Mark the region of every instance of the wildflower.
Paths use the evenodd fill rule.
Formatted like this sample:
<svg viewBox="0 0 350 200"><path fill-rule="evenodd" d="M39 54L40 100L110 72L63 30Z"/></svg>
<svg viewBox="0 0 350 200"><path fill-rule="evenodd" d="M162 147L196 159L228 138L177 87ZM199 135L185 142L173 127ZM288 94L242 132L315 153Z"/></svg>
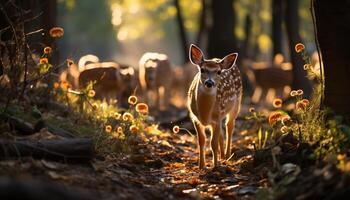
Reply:
<svg viewBox="0 0 350 200"><path fill-rule="evenodd" d="M307 70L311 68L311 65L309 64L304 64L303 67L304 70Z"/></svg>
<svg viewBox="0 0 350 200"><path fill-rule="evenodd" d="M273 126L276 122L281 120L281 118L283 115L283 113L278 111L274 112L273 112L269 115L268 119L268 123L269 121L270 126Z"/></svg>
<svg viewBox="0 0 350 200"><path fill-rule="evenodd" d="M138 103L136 106L136 111L141 114L148 114L148 105L144 103Z"/></svg>
<svg viewBox="0 0 350 200"><path fill-rule="evenodd" d="M282 133L287 133L289 131L289 127L285 126L282 126L281 129L280 129Z"/></svg>
<svg viewBox="0 0 350 200"><path fill-rule="evenodd" d="M54 89L58 89L59 85L58 81L57 83L56 81L53 85L53 87Z"/></svg>
<svg viewBox="0 0 350 200"><path fill-rule="evenodd" d="M69 67L74 64L74 61L70 59L67 59L66 62L68 67Z"/></svg>
<svg viewBox="0 0 350 200"><path fill-rule="evenodd" d="M89 95L87 96L91 98L94 97L96 93L95 92L94 90L89 90L87 95Z"/></svg>
<svg viewBox="0 0 350 200"><path fill-rule="evenodd" d="M39 60L40 64L48 64L48 59L46 58L40 58L40 62Z"/></svg>
<svg viewBox="0 0 350 200"><path fill-rule="evenodd" d="M111 133L112 131L112 126L111 125L107 125L105 128L105 130L107 133Z"/></svg>
<svg viewBox="0 0 350 200"><path fill-rule="evenodd" d="M64 29L60 27L54 27L50 29L49 33L51 37L56 38L62 37L64 33Z"/></svg>
<svg viewBox="0 0 350 200"><path fill-rule="evenodd" d="M117 129L118 134L119 133L123 133L123 128L119 126Z"/></svg>
<svg viewBox="0 0 350 200"><path fill-rule="evenodd" d="M70 87L68 82L64 80L64 81L61 82L61 87L64 89L68 89Z"/></svg>
<svg viewBox="0 0 350 200"><path fill-rule="evenodd" d="M46 54L51 54L52 52L52 48L50 47L45 47L43 51L45 55Z"/></svg>
<svg viewBox="0 0 350 200"><path fill-rule="evenodd" d="M273 104L272 102L273 107L278 108L282 107L282 101L283 103L282 99L278 98L276 98L275 100L274 98Z"/></svg>
<svg viewBox="0 0 350 200"><path fill-rule="evenodd" d="M131 95L128 99L128 103L131 105L135 105L136 104L138 99L137 98L135 95Z"/></svg>
<svg viewBox="0 0 350 200"><path fill-rule="evenodd" d="M295 50L297 53L301 53L305 48L305 46L301 43L297 43L295 46Z"/></svg>
<svg viewBox="0 0 350 200"><path fill-rule="evenodd" d="M93 109L96 110L97 110L99 106L98 105L97 103L93 103L92 106Z"/></svg>
<svg viewBox="0 0 350 200"><path fill-rule="evenodd" d="M303 90L300 89L296 91L298 96L304 95L303 94Z"/></svg>
<svg viewBox="0 0 350 200"><path fill-rule="evenodd" d="M127 112L125 112L122 117L124 121L130 121L134 119L133 115L131 113Z"/></svg>
<svg viewBox="0 0 350 200"><path fill-rule="evenodd" d="M303 102L307 107L309 104L309 100L307 99L302 99L301 102Z"/></svg>
<svg viewBox="0 0 350 200"><path fill-rule="evenodd" d="M254 111L255 113L255 108L251 107L249 108L249 112L253 113Z"/></svg>
<svg viewBox="0 0 350 200"><path fill-rule="evenodd" d="M291 116L285 115L287 116L283 116L281 119L281 121L284 126L288 126L292 125L292 121L290 117Z"/></svg>
<svg viewBox="0 0 350 200"><path fill-rule="evenodd" d="M172 130L173 132L173 133L177 134L175 133L179 133L180 129L179 126L175 125L177 126L174 126Z"/></svg>
<svg viewBox="0 0 350 200"><path fill-rule="evenodd" d="M117 120L119 120L121 116L121 114L117 112L114 113L114 118Z"/></svg>
<svg viewBox="0 0 350 200"><path fill-rule="evenodd" d="M129 129L131 133L137 133L138 131L138 127L135 125L131 125Z"/></svg>
<svg viewBox="0 0 350 200"><path fill-rule="evenodd" d="M298 101L296 104L296 110L299 111L306 111L307 104L301 101Z"/></svg>
<svg viewBox="0 0 350 200"><path fill-rule="evenodd" d="M346 159L346 154L338 154L337 156L337 160L342 161Z"/></svg>
<svg viewBox="0 0 350 200"><path fill-rule="evenodd" d="M290 93L291 98L292 97L297 96L297 91L296 90L292 90Z"/></svg>

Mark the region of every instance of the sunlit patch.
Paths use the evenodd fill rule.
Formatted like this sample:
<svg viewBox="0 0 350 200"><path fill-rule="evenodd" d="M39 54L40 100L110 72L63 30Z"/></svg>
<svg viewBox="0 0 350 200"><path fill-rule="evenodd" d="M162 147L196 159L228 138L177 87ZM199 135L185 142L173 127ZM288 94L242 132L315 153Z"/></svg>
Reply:
<svg viewBox="0 0 350 200"><path fill-rule="evenodd" d="M50 29L49 33L51 37L56 38L62 37L64 34L64 29L60 27L54 27Z"/></svg>

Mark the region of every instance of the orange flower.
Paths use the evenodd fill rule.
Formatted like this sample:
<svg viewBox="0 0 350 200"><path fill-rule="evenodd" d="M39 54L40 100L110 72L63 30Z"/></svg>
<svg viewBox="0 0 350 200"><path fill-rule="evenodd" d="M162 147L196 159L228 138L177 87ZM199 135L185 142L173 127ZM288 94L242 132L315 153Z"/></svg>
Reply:
<svg viewBox="0 0 350 200"><path fill-rule="evenodd" d="M301 43L297 43L295 46L295 50L297 53L301 53L305 48L305 46Z"/></svg>
<svg viewBox="0 0 350 200"><path fill-rule="evenodd" d="M299 111L306 111L307 106L304 102L300 101L299 100L296 104L296 110Z"/></svg>
<svg viewBox="0 0 350 200"><path fill-rule="evenodd" d="M59 85L58 81L57 83L56 81L53 85L53 87L54 89L58 89Z"/></svg>
<svg viewBox="0 0 350 200"><path fill-rule="evenodd" d="M283 103L282 99L278 98L274 99L272 104L273 106L273 107L277 108L281 108L282 107L282 103Z"/></svg>
<svg viewBox="0 0 350 200"><path fill-rule="evenodd" d="M91 98L94 97L96 93L95 92L94 90L89 90L87 95L89 95L87 96Z"/></svg>
<svg viewBox="0 0 350 200"><path fill-rule="evenodd" d="M134 134L138 132L139 129L138 128L136 125L131 125L129 129L131 133L135 133Z"/></svg>
<svg viewBox="0 0 350 200"><path fill-rule="evenodd" d="M45 55L46 54L51 54L52 52L52 48L50 47L45 47L43 51Z"/></svg>
<svg viewBox="0 0 350 200"><path fill-rule="evenodd" d="M51 37L56 38L62 37L64 33L64 29L60 27L54 27L50 29L49 33Z"/></svg>
<svg viewBox="0 0 350 200"><path fill-rule="evenodd" d="M124 121L130 121L134 119L133 115L131 113L127 112L125 112L122 117Z"/></svg>
<svg viewBox="0 0 350 200"><path fill-rule="evenodd" d="M272 126L276 123L276 122L281 120L281 118L283 115L283 113L278 111L274 112L272 112L269 116L268 121L271 127Z"/></svg>
<svg viewBox="0 0 350 200"><path fill-rule="evenodd" d="M136 96L135 95L131 95L128 99L128 103L131 105L135 105L136 104L138 100Z"/></svg>
<svg viewBox="0 0 350 200"><path fill-rule="evenodd" d="M121 114L117 112L115 113L114 114L114 118L117 120L119 120L121 116Z"/></svg>
<svg viewBox="0 0 350 200"><path fill-rule="evenodd" d="M282 116L281 121L284 126L288 126L292 125L292 121L290 117L290 116L287 115L283 117Z"/></svg>
<svg viewBox="0 0 350 200"><path fill-rule="evenodd" d="M107 133L111 133L112 131L112 126L111 125L107 125L105 128L105 130Z"/></svg>
<svg viewBox="0 0 350 200"><path fill-rule="evenodd" d="M173 133L177 134L175 133L179 133L180 129L179 126L175 125L177 126L174 126L172 130L173 132Z"/></svg>
<svg viewBox="0 0 350 200"><path fill-rule="evenodd" d="M303 90L300 89L296 91L298 96L304 95L303 94Z"/></svg>
<svg viewBox="0 0 350 200"><path fill-rule="evenodd" d="M70 87L68 82L66 81L62 81L61 83L61 87L64 89L68 89Z"/></svg>
<svg viewBox="0 0 350 200"><path fill-rule="evenodd" d="M297 96L297 91L296 90L292 90L290 93L291 98L292 97Z"/></svg>
<svg viewBox="0 0 350 200"><path fill-rule="evenodd" d="M46 58L40 58L40 62L39 60L40 64L48 64L48 59Z"/></svg>
<svg viewBox="0 0 350 200"><path fill-rule="evenodd" d="M255 108L251 107L249 108L249 112L253 113L254 111L255 113Z"/></svg>
<svg viewBox="0 0 350 200"><path fill-rule="evenodd" d="M289 127L285 126L282 126L281 129L280 129L282 133L286 133L289 132Z"/></svg>
<svg viewBox="0 0 350 200"><path fill-rule="evenodd" d="M138 103L136 106L136 111L141 114L148 114L148 105L144 103Z"/></svg>
<svg viewBox="0 0 350 200"><path fill-rule="evenodd" d="M70 59L67 59L66 62L68 67L69 67L74 64L74 61Z"/></svg>
<svg viewBox="0 0 350 200"><path fill-rule="evenodd" d="M123 132L123 128L119 126L117 129L118 134L119 133L122 133Z"/></svg>
<svg viewBox="0 0 350 200"><path fill-rule="evenodd" d="M307 99L302 99L301 102L303 102L307 107L309 104L309 100Z"/></svg>

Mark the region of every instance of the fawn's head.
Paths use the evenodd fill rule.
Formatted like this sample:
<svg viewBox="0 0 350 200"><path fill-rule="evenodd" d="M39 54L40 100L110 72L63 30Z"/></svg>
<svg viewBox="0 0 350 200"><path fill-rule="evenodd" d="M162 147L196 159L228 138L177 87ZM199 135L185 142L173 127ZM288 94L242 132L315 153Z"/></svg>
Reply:
<svg viewBox="0 0 350 200"><path fill-rule="evenodd" d="M197 66L200 71L200 81L207 89L211 89L216 87L219 84L220 80L220 76L223 71L231 69L235 64L236 60L238 56L238 53L232 53L226 56L222 59L218 59L216 58L208 60L205 59L202 51L195 45L191 44L189 54L190 61L195 65Z"/></svg>

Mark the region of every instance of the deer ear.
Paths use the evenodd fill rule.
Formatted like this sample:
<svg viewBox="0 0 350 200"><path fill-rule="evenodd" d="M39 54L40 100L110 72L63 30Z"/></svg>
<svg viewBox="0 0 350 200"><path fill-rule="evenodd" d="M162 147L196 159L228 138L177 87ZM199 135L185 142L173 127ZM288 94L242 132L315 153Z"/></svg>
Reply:
<svg viewBox="0 0 350 200"><path fill-rule="evenodd" d="M223 58L220 62L221 64L221 68L224 69L229 69L233 66L235 65L238 55L238 53L232 53L228 55Z"/></svg>
<svg viewBox="0 0 350 200"><path fill-rule="evenodd" d="M189 53L189 57L191 62L196 65L200 65L203 61L204 59L202 51L201 52L200 48L193 44L191 44L190 47Z"/></svg>

